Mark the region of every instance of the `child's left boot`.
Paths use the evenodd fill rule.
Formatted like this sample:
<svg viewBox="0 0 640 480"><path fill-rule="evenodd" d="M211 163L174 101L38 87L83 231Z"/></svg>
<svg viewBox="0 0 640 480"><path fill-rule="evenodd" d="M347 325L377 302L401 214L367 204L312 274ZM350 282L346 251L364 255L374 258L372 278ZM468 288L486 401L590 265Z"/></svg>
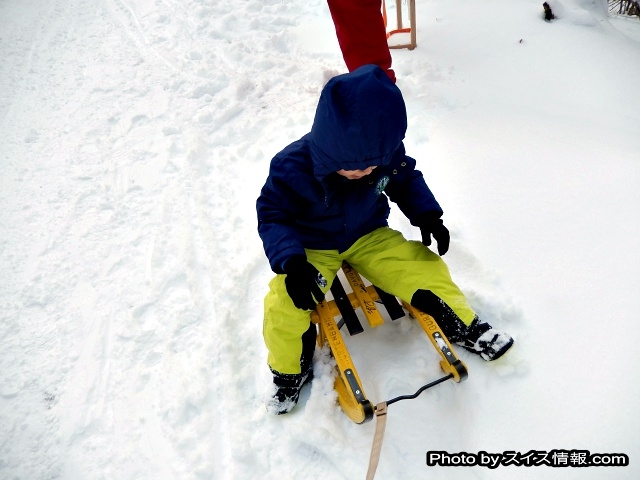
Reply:
<svg viewBox="0 0 640 480"><path fill-rule="evenodd" d="M504 355L512 346L514 342L513 338L505 332L496 329L486 322L482 321L476 316L468 327L445 302L428 290L417 290L411 300L411 305L433 316L450 342L464 347L468 350L477 354L487 361L493 361Z"/></svg>
<svg viewBox="0 0 640 480"><path fill-rule="evenodd" d="M460 345L472 352L477 354L485 360L490 361L496 360L502 356L512 347L514 340L508 333L496 329L486 322L481 321L477 316L463 334L463 338L454 343Z"/></svg>

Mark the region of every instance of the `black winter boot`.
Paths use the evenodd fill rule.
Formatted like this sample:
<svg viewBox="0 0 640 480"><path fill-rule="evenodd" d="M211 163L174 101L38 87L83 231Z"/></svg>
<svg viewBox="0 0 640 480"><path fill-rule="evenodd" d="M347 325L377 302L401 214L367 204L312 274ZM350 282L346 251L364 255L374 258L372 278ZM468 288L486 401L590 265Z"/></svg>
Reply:
<svg viewBox="0 0 640 480"><path fill-rule="evenodd" d="M514 343L514 339L507 333L494 328L489 324L476 317L468 328L465 333L464 339L455 343L480 356L487 361L492 361L498 359L508 351Z"/></svg>
<svg viewBox="0 0 640 480"><path fill-rule="evenodd" d="M273 374L273 380L275 388L275 392L271 398L267 401L266 406L268 412L277 415L288 413L294 408L298 401L301 389L307 383L313 378L313 371L310 367L306 372L298 374L284 374L271 370Z"/></svg>
<svg viewBox="0 0 640 480"><path fill-rule="evenodd" d="M445 335L451 343L462 346L472 352L477 354L487 361L496 360L507 352L514 342L513 338L507 333L495 329L489 324L480 320L476 317L471 324L467 327L462 321L444 301L428 290L417 290L411 300L411 304L422 311L434 317Z"/></svg>

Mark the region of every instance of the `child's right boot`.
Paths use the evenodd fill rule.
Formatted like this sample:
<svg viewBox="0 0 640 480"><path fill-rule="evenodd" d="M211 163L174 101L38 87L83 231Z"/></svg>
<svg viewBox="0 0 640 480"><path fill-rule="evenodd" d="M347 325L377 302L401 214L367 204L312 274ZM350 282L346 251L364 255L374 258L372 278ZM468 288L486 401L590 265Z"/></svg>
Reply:
<svg viewBox="0 0 640 480"><path fill-rule="evenodd" d="M277 415L285 414L289 412L294 408L298 401L301 389L307 383L313 378L313 369L308 367L307 371L299 374L284 374L271 369L275 391L272 397L267 401L266 406L268 412Z"/></svg>
<svg viewBox="0 0 640 480"><path fill-rule="evenodd" d="M275 391L273 395L267 402L266 408L270 413L278 415L290 412L297 403L300 395L301 388L312 380L313 376L313 357L315 349L317 329L315 324L310 323L308 330L302 335L302 345L303 349L300 360L301 374L286 374L278 372L270 368L273 375L273 382Z"/></svg>

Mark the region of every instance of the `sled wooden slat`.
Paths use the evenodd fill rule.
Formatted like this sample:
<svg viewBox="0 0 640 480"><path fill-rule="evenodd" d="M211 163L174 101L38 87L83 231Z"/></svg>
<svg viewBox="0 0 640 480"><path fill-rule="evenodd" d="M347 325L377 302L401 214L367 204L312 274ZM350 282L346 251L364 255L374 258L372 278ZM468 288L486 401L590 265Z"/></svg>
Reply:
<svg viewBox="0 0 640 480"><path fill-rule="evenodd" d="M384 291L376 286L373 286L373 288L378 295L379 299L385 307L391 319L392 320L396 320L405 316L405 312L402 307L397 300L396 297Z"/></svg>
<svg viewBox="0 0 640 480"><path fill-rule="evenodd" d="M342 267L345 276L352 289L355 296L367 319L371 327L376 327L383 324L384 320L375 305L375 301L371 297L367 288L357 271L347 263L345 262Z"/></svg>
<svg viewBox="0 0 640 480"><path fill-rule="evenodd" d="M364 329L357 316L353 306L349 297L345 291L339 278L336 275L331 287L331 292L333 295L335 303L338 308L350 335L362 333Z"/></svg>

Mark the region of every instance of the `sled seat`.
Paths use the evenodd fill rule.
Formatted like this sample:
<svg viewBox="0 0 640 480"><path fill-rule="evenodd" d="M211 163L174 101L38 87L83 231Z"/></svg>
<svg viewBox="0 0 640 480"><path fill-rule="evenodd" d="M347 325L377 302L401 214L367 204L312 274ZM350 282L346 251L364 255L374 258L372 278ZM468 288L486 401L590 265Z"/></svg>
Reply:
<svg viewBox="0 0 640 480"><path fill-rule="evenodd" d="M358 272L345 262L342 267L342 271L353 293L347 294L339 278L336 277L330 290L334 299L328 305L332 316L343 315L337 327L346 326L350 335L361 334L364 330L354 309L361 307L369 325L373 328L383 324L384 320L376 306L376 301L380 301L385 307L392 321L404 317L405 313L395 297L372 285L367 287Z"/></svg>
<svg viewBox="0 0 640 480"><path fill-rule="evenodd" d="M338 401L345 414L356 423L364 423L372 419L375 411L373 404L366 398L361 381L342 336L340 329L345 325L350 335L355 335L365 331L354 309L360 308L372 329L383 324L384 320L376 305L377 301L384 306L390 319L395 320L408 314L419 322L432 344L441 356L440 367L457 383L467 378L467 369L463 362L457 358L448 340L433 317L405 302L399 303L398 299L373 285L367 286L357 271L344 261L342 271L353 292L347 294L338 275L334 279L331 289L333 300L322 300L311 314L311 320L318 325L317 343L322 347L327 342L336 362L338 370L334 386L338 394ZM340 316L340 321L335 320Z"/></svg>

